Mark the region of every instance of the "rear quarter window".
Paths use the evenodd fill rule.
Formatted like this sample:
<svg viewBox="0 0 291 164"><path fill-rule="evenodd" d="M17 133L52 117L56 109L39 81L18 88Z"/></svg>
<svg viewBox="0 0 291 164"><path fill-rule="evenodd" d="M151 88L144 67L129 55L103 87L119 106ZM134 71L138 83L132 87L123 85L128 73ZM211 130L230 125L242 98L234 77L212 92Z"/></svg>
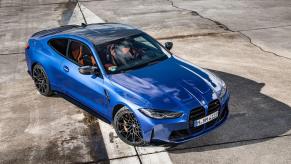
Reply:
<svg viewBox="0 0 291 164"><path fill-rule="evenodd" d="M66 56L66 52L68 44L68 39L53 39L49 41L49 45L56 51L61 54L61 55Z"/></svg>

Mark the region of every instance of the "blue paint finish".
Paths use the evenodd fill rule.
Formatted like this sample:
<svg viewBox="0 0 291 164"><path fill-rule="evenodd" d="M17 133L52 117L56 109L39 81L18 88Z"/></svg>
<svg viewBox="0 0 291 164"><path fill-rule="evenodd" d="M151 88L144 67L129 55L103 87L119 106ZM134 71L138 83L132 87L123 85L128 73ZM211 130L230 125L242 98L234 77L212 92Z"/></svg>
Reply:
<svg viewBox="0 0 291 164"><path fill-rule="evenodd" d="M28 71L31 72L33 64L37 63L42 65L47 73L53 90L64 93L80 102L106 118L109 122L113 121L112 111L115 106L121 104L128 107L134 114L141 126L143 134L144 140L148 142L159 141L174 143L181 143L206 133L219 126L226 120L228 111L222 119L209 128L205 128L197 133L191 133L187 136L179 139L170 140L171 132L189 128L189 117L191 110L203 106L207 115L208 111L208 104L215 100L219 100L220 104L220 112L228 109L229 94L228 90L223 97L219 97L223 81L210 72L172 55L167 59L155 64L123 73L113 74L107 74L95 49L95 43L116 39L143 32L128 26L116 24L98 24L85 27L70 27L67 29L54 29L54 31L44 31L32 36L29 41L30 48L25 50ZM82 42L90 48L93 54L101 71L101 75L86 75L80 74L78 70L79 66L58 53L48 45L48 41L54 38L65 38ZM146 116L137 109L146 108L157 110L162 110L180 112L184 114L179 118L171 119L154 119ZM94 37L100 37L97 42L93 42ZM111 34L107 37L101 33ZM108 100L106 96L110 96L110 102Z"/></svg>

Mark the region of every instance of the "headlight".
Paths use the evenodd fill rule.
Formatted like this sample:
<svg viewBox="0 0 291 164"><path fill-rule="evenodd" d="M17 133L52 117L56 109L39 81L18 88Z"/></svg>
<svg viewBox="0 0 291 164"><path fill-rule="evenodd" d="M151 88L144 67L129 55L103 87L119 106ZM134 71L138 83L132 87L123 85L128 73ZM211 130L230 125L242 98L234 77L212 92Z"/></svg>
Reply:
<svg viewBox="0 0 291 164"><path fill-rule="evenodd" d="M222 81L221 84L221 88L219 96L221 98L226 94L227 88L225 82Z"/></svg>
<svg viewBox="0 0 291 164"><path fill-rule="evenodd" d="M166 111L157 111L149 109L139 109L139 111L143 113L145 115L152 118L159 119L177 118L182 116L182 113L178 112Z"/></svg>

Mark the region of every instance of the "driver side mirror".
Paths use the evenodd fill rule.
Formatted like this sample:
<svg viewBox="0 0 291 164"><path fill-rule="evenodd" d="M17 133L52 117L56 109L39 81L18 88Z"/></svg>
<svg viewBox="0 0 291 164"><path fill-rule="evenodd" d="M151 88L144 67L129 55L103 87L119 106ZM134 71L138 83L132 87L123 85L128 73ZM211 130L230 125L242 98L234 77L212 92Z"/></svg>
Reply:
<svg viewBox="0 0 291 164"><path fill-rule="evenodd" d="M173 46L173 43L171 42L167 42L165 43L165 47L167 50L171 50Z"/></svg>
<svg viewBox="0 0 291 164"><path fill-rule="evenodd" d="M80 68L79 66L79 71L81 74L88 75L95 75L93 74L98 75L100 74L100 69L99 71L98 67L94 66L81 66Z"/></svg>

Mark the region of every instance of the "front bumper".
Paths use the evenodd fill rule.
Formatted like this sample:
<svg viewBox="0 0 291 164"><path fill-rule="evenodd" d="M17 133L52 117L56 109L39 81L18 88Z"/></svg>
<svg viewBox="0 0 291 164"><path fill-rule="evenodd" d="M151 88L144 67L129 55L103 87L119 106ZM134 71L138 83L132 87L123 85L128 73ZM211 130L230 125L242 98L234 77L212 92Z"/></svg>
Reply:
<svg viewBox="0 0 291 164"><path fill-rule="evenodd" d="M152 143L174 143L174 144L186 142L192 139L200 136L207 133L223 124L227 118L229 111L227 106L220 114L218 118L215 123L212 123L212 125L206 124L197 129L190 127L189 126L189 122L185 123L182 124L184 125L179 125L179 127L184 127L182 128L176 129L165 133L165 131L161 131L153 130L153 134L151 140ZM168 125L169 127L168 129L175 126L176 128L177 126L177 124L171 124L173 125Z"/></svg>
<svg viewBox="0 0 291 164"><path fill-rule="evenodd" d="M194 120L191 120L188 115L186 119L185 118L181 118L176 120L175 119L162 122L155 122L151 124L152 127L150 131L144 133L144 140L151 143L160 144L169 143L176 144L185 142L202 135L218 127L224 123L227 118L229 112L228 107L229 94L224 99L223 101L220 101L219 111L219 115L216 119L205 124L201 126L194 128L193 124ZM209 115L209 113L208 113L204 115Z"/></svg>

